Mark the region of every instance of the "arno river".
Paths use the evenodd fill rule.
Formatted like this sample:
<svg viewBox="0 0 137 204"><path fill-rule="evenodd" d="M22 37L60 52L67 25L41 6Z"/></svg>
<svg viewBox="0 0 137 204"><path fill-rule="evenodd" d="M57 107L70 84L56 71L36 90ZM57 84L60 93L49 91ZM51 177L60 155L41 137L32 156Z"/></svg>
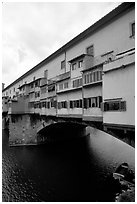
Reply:
<svg viewBox="0 0 137 204"><path fill-rule="evenodd" d="M116 193L119 191L119 186L115 185L112 175L118 165L124 162L130 163L130 167L134 169L134 148L102 132L102 133L91 131L92 135L81 138L59 142L36 146L9 147L8 142L7 133L3 131L3 144L2 167L2 195L3 201L9 202L18 201L29 201L33 202L38 201L59 201L57 202L66 201L81 202L87 201L91 202L96 201L100 202L107 201L114 201Z"/></svg>

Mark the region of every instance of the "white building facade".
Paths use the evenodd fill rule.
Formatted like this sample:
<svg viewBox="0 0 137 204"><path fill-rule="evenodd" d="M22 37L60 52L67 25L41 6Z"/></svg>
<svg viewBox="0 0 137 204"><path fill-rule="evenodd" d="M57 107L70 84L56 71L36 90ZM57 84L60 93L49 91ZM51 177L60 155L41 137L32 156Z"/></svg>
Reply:
<svg viewBox="0 0 137 204"><path fill-rule="evenodd" d="M10 101L9 107L10 109L10 114L18 114L18 108L13 108L18 106L23 109L20 112L25 113L45 115L60 117L64 117L81 118L81 120L96 122L104 125L104 129L113 128L120 128L126 131L130 129L134 131L135 127L135 56L135 3L129 2L122 4L101 19L93 25L70 41L54 53L48 57L3 90L2 94L3 98L8 97ZM20 106L20 101L25 103L25 106Z"/></svg>

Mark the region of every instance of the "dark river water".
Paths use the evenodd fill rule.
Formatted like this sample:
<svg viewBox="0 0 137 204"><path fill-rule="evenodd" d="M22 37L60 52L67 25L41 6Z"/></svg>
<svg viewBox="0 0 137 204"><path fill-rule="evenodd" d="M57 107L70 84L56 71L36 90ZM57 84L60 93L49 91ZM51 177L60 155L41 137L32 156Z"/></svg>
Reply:
<svg viewBox="0 0 137 204"><path fill-rule="evenodd" d="M133 170L135 165L134 160L135 153L133 148L117 139L114 138L107 134L92 128L90 136L88 136L71 140L36 146L31 146L9 147L7 141L8 143L7 133L3 132L2 179L2 196L3 202L26 201L34 202L36 201L69 202L73 201L82 202L87 201L92 202L96 201L101 202L106 201L114 201L115 196L119 189L119 186L113 181L112 174L115 170L117 166L123 162L127 162Z"/></svg>

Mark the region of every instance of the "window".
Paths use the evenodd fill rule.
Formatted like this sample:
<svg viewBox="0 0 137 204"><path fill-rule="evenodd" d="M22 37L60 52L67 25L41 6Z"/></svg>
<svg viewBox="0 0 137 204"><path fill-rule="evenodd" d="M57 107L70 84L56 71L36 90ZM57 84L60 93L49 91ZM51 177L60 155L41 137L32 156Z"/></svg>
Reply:
<svg viewBox="0 0 137 204"><path fill-rule="evenodd" d="M43 107L41 108L45 107L45 102L42 102L41 106Z"/></svg>
<svg viewBox="0 0 137 204"><path fill-rule="evenodd" d="M101 108L102 98L102 96L98 96L98 107Z"/></svg>
<svg viewBox="0 0 137 204"><path fill-rule="evenodd" d="M102 71L93 71L95 72L91 72L84 75L84 84L92 83L97 82L102 80Z"/></svg>
<svg viewBox="0 0 137 204"><path fill-rule="evenodd" d="M97 107L97 97L93 97L92 99L91 97L91 107Z"/></svg>
<svg viewBox="0 0 137 204"><path fill-rule="evenodd" d="M126 111L126 101L113 101L109 102L105 102L104 101L103 106L102 110L105 111Z"/></svg>
<svg viewBox="0 0 137 204"><path fill-rule="evenodd" d="M35 82L35 87L39 87L40 85L40 80L39 80Z"/></svg>
<svg viewBox="0 0 137 204"><path fill-rule="evenodd" d="M54 100L54 108L57 108L57 101Z"/></svg>
<svg viewBox="0 0 137 204"><path fill-rule="evenodd" d="M14 91L15 93L15 89L14 87Z"/></svg>
<svg viewBox="0 0 137 204"><path fill-rule="evenodd" d="M91 46L87 47L86 52L87 54L93 56L94 58L94 48L92 44Z"/></svg>
<svg viewBox="0 0 137 204"><path fill-rule="evenodd" d="M70 101L70 108L73 108L73 101Z"/></svg>
<svg viewBox="0 0 137 204"><path fill-rule="evenodd" d="M62 90L63 88L63 83L59 84L59 90Z"/></svg>
<svg viewBox="0 0 137 204"><path fill-rule="evenodd" d="M83 60L80 60L78 63L78 68L81 68L83 64Z"/></svg>
<svg viewBox="0 0 137 204"><path fill-rule="evenodd" d="M72 65L72 70L76 70L76 63L75 63L73 64Z"/></svg>
<svg viewBox="0 0 137 204"><path fill-rule="evenodd" d="M33 87L33 83L32 82L30 86L31 86L32 89Z"/></svg>
<svg viewBox="0 0 137 204"><path fill-rule="evenodd" d="M64 85L64 89L68 88L68 82L65 82Z"/></svg>
<svg viewBox="0 0 137 204"><path fill-rule="evenodd" d="M74 80L73 81L73 88L79 87L82 86L82 78Z"/></svg>
<svg viewBox="0 0 137 204"><path fill-rule="evenodd" d="M54 99L51 99L51 107L54 107Z"/></svg>
<svg viewBox="0 0 137 204"><path fill-rule="evenodd" d="M61 104L61 108L67 108L67 101L62 101Z"/></svg>
<svg viewBox="0 0 137 204"><path fill-rule="evenodd" d="M43 94L47 92L47 87L42 87L41 90L41 94Z"/></svg>
<svg viewBox="0 0 137 204"><path fill-rule="evenodd" d="M64 60L62 61L61 62L61 69L65 69L65 60Z"/></svg>
<svg viewBox="0 0 137 204"><path fill-rule="evenodd" d="M82 108L82 99L78 99L80 100L69 101L70 106L71 110L73 108Z"/></svg>
<svg viewBox="0 0 137 204"><path fill-rule="evenodd" d="M50 107L50 102L48 100L47 105L48 110Z"/></svg>
<svg viewBox="0 0 137 204"><path fill-rule="evenodd" d="M35 98L40 97L40 90L39 92L35 92Z"/></svg>
<svg viewBox="0 0 137 204"><path fill-rule="evenodd" d="M87 98L84 98L84 109L87 109Z"/></svg>
<svg viewBox="0 0 137 204"><path fill-rule="evenodd" d="M56 91L55 90L55 84L51 85L49 85L48 88L48 92Z"/></svg>
<svg viewBox="0 0 137 204"><path fill-rule="evenodd" d="M67 101L60 101L62 102L58 102L58 109L67 108Z"/></svg>
<svg viewBox="0 0 137 204"><path fill-rule="evenodd" d="M135 37L135 22L134 22L130 24L130 37Z"/></svg>
<svg viewBox="0 0 137 204"><path fill-rule="evenodd" d="M58 109L61 109L61 102L58 102Z"/></svg>
<svg viewBox="0 0 137 204"><path fill-rule="evenodd" d="M97 97L85 98L84 99L84 107L85 109L89 108L93 108L96 107L100 108L102 100L102 97L100 96ZM82 108L82 105L81 106Z"/></svg>

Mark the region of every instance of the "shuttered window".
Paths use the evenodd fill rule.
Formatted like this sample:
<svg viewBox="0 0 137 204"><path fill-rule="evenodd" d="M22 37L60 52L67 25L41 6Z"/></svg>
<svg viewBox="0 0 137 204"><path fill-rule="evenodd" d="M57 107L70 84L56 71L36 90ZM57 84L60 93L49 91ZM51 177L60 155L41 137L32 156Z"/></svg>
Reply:
<svg viewBox="0 0 137 204"><path fill-rule="evenodd" d="M126 101L113 101L109 102L104 102L102 106L102 111L126 111Z"/></svg>

